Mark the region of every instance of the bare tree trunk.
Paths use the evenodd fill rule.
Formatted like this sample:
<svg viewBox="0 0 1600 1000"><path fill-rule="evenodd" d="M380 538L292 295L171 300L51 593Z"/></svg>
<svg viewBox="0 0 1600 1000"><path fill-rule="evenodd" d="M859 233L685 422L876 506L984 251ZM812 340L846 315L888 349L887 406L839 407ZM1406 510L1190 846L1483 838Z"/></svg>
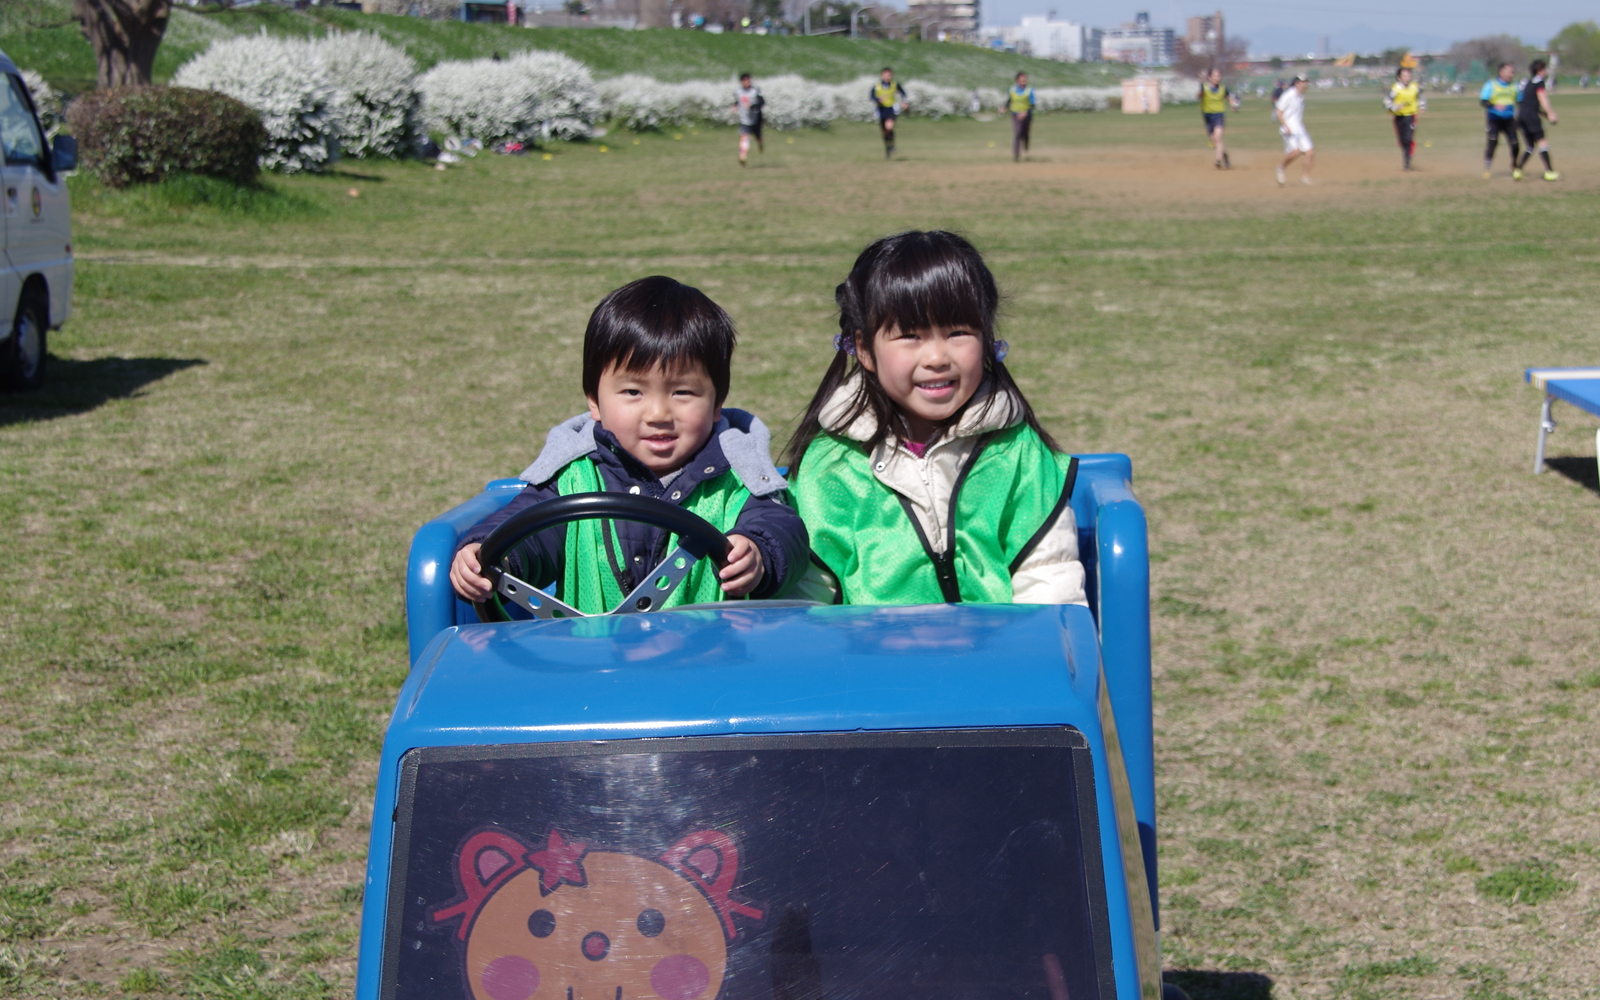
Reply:
<svg viewBox="0 0 1600 1000"><path fill-rule="evenodd" d="M145 86L151 84L154 59L167 25L171 8L171 0L73 0L72 16L94 49L97 66L97 85L101 88Z"/></svg>

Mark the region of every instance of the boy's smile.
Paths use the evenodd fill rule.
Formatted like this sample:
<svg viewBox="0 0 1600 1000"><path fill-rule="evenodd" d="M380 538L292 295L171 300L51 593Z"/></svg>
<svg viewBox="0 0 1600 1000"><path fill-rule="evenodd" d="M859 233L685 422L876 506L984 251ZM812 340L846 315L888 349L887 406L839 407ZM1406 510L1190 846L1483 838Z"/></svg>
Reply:
<svg viewBox="0 0 1600 1000"><path fill-rule="evenodd" d="M705 445L721 412L714 385L703 364L688 361L668 371L659 364L645 371L629 371L612 364L599 376L597 396L588 397L590 415L615 436L624 449L658 477L677 470Z"/></svg>

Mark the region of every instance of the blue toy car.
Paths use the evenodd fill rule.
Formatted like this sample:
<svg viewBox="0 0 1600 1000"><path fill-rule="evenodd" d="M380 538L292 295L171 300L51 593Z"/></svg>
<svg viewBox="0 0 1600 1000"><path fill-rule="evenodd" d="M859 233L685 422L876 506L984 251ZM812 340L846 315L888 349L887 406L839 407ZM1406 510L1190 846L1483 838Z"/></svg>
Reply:
<svg viewBox="0 0 1600 1000"><path fill-rule="evenodd" d="M741 601L658 610L694 560L724 551L717 530L677 506L613 493L555 499L516 515L484 543L486 567L523 536L584 517L631 518L671 529L680 545L612 614L585 618L508 572L491 573L498 596L477 609L456 599L445 576L461 532L510 500L522 484L505 480L418 530L406 578L411 667L385 738L377 787L362 922L356 1000L855 1000L1069 1000L1156 997L1162 990L1157 936L1147 540L1125 455L1082 455L1073 497L1092 607L999 605L868 607Z"/></svg>

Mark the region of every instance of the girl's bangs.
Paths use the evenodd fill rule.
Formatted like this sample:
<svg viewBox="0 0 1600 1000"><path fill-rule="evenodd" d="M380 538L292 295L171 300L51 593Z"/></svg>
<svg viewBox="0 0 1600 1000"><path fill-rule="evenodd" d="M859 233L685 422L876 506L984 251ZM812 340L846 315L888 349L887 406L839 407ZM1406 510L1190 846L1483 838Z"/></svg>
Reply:
<svg viewBox="0 0 1600 1000"><path fill-rule="evenodd" d="M871 333L895 326L902 330L921 330L936 327L968 327L980 332L986 339L991 337L998 295L992 277L974 251L970 260L955 247L917 240L918 245L901 245L869 275L864 292L864 318Z"/></svg>

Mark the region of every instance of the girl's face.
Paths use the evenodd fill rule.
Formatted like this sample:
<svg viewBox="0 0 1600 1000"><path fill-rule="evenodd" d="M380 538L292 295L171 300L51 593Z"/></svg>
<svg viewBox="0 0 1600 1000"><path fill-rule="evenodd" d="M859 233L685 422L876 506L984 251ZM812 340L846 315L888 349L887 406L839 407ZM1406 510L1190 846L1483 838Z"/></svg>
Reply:
<svg viewBox="0 0 1600 1000"><path fill-rule="evenodd" d="M884 391L904 415L913 441L927 442L941 425L953 417L976 393L984 377L983 338L978 331L965 327L936 326L930 329L905 331L896 326L879 330L870 345L858 342L857 357L862 366L876 375Z"/></svg>

